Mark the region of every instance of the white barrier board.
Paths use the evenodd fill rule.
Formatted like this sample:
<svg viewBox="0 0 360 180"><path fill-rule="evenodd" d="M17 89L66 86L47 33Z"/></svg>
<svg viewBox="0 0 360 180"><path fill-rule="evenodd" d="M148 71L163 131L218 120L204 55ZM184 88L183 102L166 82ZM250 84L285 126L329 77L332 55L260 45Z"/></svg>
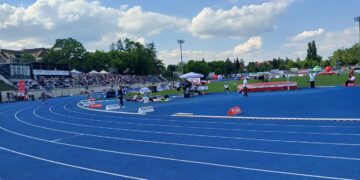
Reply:
<svg viewBox="0 0 360 180"><path fill-rule="evenodd" d="M145 114L150 112L154 112L154 110L153 106L148 106L146 107L139 107L138 112L140 114Z"/></svg>
<svg viewBox="0 0 360 180"><path fill-rule="evenodd" d="M120 109L120 105L118 104L109 104L111 105L106 105L105 110L116 110Z"/></svg>

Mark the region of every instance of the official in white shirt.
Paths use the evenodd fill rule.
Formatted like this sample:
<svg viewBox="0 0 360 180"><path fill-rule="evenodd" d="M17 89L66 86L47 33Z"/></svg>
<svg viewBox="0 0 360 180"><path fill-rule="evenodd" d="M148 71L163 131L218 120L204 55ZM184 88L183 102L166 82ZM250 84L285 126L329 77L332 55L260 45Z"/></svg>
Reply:
<svg viewBox="0 0 360 180"><path fill-rule="evenodd" d="M309 75L310 80L310 84L311 88L315 88L315 80L317 73L313 72L310 72Z"/></svg>
<svg viewBox="0 0 360 180"><path fill-rule="evenodd" d="M248 95L248 79L246 76L243 81L243 88L244 96L247 97Z"/></svg>
<svg viewBox="0 0 360 180"><path fill-rule="evenodd" d="M224 85L224 92L225 90L228 94L229 92L229 86L227 82L225 82Z"/></svg>

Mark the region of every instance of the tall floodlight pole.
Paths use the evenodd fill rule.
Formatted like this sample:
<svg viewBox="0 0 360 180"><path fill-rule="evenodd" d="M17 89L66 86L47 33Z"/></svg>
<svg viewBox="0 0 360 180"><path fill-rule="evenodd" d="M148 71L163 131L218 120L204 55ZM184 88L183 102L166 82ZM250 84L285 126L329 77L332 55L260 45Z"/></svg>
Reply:
<svg viewBox="0 0 360 180"><path fill-rule="evenodd" d="M360 16L354 18L355 22L359 22L359 42L358 42L360 45Z"/></svg>
<svg viewBox="0 0 360 180"><path fill-rule="evenodd" d="M181 60L182 71L182 75L184 72L183 66L184 68L184 66L182 54L182 44L186 41L182 40L177 40L177 41L180 45Z"/></svg>

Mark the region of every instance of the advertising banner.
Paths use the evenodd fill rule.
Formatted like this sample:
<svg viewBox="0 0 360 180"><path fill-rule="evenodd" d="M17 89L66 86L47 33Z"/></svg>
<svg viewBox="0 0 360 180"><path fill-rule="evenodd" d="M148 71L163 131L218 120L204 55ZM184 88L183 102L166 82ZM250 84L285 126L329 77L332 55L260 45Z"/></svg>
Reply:
<svg viewBox="0 0 360 180"><path fill-rule="evenodd" d="M69 76L69 71L65 71L53 70L38 70L34 69L33 72L34 75L46 75L61 76Z"/></svg>
<svg viewBox="0 0 360 180"><path fill-rule="evenodd" d="M18 80L18 94L21 96L25 96L25 81L24 80L20 80L19 82Z"/></svg>

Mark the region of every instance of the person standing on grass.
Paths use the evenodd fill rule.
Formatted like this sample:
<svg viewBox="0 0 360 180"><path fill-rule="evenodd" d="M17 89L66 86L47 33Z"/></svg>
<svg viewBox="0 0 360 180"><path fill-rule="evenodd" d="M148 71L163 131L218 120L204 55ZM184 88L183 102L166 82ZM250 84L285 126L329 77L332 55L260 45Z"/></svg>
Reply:
<svg viewBox="0 0 360 180"><path fill-rule="evenodd" d="M124 99L124 90L122 86L120 84L119 86L118 92L119 104L121 109L124 108L123 97Z"/></svg>
<svg viewBox="0 0 360 180"><path fill-rule="evenodd" d="M225 82L224 85L224 92L225 90L228 94L229 92L229 86L227 82Z"/></svg>
<svg viewBox="0 0 360 180"><path fill-rule="evenodd" d="M245 97L248 97L248 79L246 76L243 81L243 92Z"/></svg>
<svg viewBox="0 0 360 180"><path fill-rule="evenodd" d="M316 73L312 71L311 70L309 74L310 84L311 88L315 88L315 80L317 73Z"/></svg>
<svg viewBox="0 0 360 180"><path fill-rule="evenodd" d="M349 78L351 78L354 74L354 68L353 70L350 66L349 71Z"/></svg>
<svg viewBox="0 0 360 180"><path fill-rule="evenodd" d="M353 75L345 82L345 86L348 87L348 84L351 83L355 83L355 79L356 79L354 75Z"/></svg>

